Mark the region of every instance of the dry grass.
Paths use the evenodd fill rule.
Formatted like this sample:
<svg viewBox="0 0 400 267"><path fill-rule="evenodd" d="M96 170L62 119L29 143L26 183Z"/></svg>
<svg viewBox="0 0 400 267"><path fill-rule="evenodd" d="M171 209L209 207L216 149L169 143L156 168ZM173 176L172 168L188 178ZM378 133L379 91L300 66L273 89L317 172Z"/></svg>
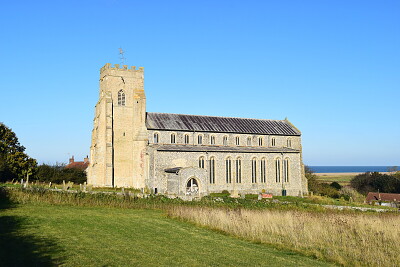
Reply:
<svg viewBox="0 0 400 267"><path fill-rule="evenodd" d="M350 266L397 266L400 261L400 216L393 214L330 213L317 213L293 211L251 210L242 209L232 210L213 208L174 206L169 211L169 215L183 219L204 226L257 242L272 244L278 247L288 248L309 255L313 255L317 258L332 261L341 265Z"/></svg>

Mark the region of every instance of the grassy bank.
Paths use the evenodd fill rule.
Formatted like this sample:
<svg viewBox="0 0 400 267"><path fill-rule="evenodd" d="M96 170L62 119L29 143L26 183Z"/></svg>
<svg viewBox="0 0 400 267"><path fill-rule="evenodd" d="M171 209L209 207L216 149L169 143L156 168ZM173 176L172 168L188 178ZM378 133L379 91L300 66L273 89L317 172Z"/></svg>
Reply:
<svg viewBox="0 0 400 267"><path fill-rule="evenodd" d="M0 198L0 265L5 266L176 266L263 266L267 265L280 266L326 266L330 264L290 252L250 242L203 228L196 227L192 224L168 218L162 210L140 209L131 209L126 206L117 207L117 202L101 198L93 199L81 197L79 202L73 202L71 195L58 193L59 198L53 195L49 201L43 201L43 195L10 190L8 196L3 192ZM63 198L69 200L69 204L56 203Z"/></svg>
<svg viewBox="0 0 400 267"><path fill-rule="evenodd" d="M290 249L347 266L396 266L400 261L400 245L398 241L400 237L400 217L395 214L332 213L334 212L318 213L300 211L254 210L241 209L231 210L217 208L178 206L169 209L169 215L178 218L217 230L249 240L273 245L278 247Z"/></svg>

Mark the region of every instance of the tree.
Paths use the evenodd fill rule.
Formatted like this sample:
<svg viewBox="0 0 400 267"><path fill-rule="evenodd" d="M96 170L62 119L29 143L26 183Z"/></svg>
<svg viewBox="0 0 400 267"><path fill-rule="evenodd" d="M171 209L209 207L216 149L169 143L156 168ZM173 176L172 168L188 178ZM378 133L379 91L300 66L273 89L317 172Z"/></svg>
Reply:
<svg viewBox="0 0 400 267"><path fill-rule="evenodd" d="M382 174L378 172L368 172L363 174L358 175L353 178L350 183L352 187L362 194L366 194L369 192L376 192L378 191L388 193L400 193L400 180L397 174L392 175Z"/></svg>
<svg viewBox="0 0 400 267"><path fill-rule="evenodd" d="M5 181L18 178L24 178L28 176L28 175L32 175L37 165L36 159L31 158L26 154L24 153L25 147L20 144L18 139L15 133L8 127L2 123L0 123L0 181L4 182Z"/></svg>

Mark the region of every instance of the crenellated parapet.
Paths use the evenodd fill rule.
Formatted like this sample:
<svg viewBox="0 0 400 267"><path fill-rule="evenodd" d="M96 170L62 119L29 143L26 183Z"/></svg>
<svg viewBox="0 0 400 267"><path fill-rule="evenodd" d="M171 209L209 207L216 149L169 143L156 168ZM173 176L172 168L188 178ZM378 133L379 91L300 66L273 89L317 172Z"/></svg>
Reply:
<svg viewBox="0 0 400 267"><path fill-rule="evenodd" d="M140 67L137 69L136 70L136 66L131 66L129 69L128 65L122 65L122 67L121 68L120 64L114 64L113 66L111 65L113 64L107 63L100 69L100 73L101 73L107 70L117 70L122 71L139 72L144 72L144 67Z"/></svg>

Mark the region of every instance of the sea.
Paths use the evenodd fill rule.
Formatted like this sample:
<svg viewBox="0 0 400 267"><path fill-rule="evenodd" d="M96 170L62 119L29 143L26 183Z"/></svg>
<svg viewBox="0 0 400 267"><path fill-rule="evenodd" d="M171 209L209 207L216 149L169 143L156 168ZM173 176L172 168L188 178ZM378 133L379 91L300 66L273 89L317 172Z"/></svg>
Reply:
<svg viewBox="0 0 400 267"><path fill-rule="evenodd" d="M349 173L356 172L354 173L362 172L360 173L369 172L387 172L389 167L390 168L394 166L307 166L316 173Z"/></svg>

